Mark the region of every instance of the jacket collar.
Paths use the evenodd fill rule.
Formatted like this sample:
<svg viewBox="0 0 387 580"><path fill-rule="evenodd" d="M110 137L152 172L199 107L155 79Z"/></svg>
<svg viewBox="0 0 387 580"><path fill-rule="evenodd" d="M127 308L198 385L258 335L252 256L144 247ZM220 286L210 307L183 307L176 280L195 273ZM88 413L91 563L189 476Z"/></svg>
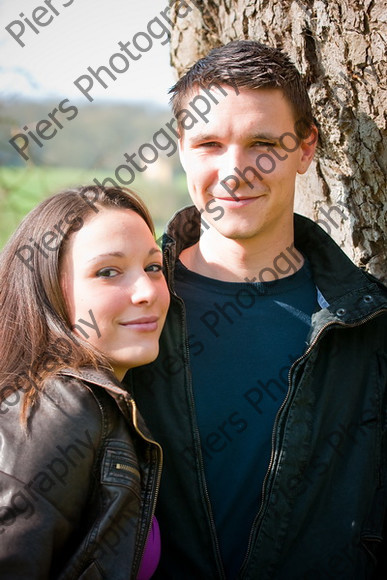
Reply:
<svg viewBox="0 0 387 580"><path fill-rule="evenodd" d="M59 374L73 377L85 382L100 386L112 396L124 416L131 421L137 433L146 441L155 445L159 448L162 458L162 451L160 446L153 438L141 414L139 413L134 400L132 396L122 383L116 379L112 373L106 369L99 370L92 367L83 367L79 369L67 368L61 370Z"/></svg>
<svg viewBox="0 0 387 580"><path fill-rule="evenodd" d="M128 396L129 394L120 382L116 379L112 373L104 369L98 370L92 367L83 367L79 369L67 368L61 370L60 374L73 377L102 387L113 394L121 396Z"/></svg>
<svg viewBox="0 0 387 580"><path fill-rule="evenodd" d="M319 294L320 306L329 310L328 317L348 324L355 323L376 312L387 309L387 288L373 277L357 267L353 263L326 232L312 220L294 213L295 239L295 245L310 261L314 280ZM201 234L206 232L201 224L199 211L192 205L177 212L172 218L168 225L163 241L168 280L173 290L173 273L176 260L183 249L192 245L198 241Z"/></svg>

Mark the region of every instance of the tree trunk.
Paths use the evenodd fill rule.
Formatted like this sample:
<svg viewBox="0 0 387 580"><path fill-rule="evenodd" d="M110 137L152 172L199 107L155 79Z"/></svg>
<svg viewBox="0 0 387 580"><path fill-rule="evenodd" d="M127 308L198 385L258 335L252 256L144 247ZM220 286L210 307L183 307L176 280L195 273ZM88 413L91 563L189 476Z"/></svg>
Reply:
<svg viewBox="0 0 387 580"><path fill-rule="evenodd" d="M387 0L226 0L222 1L204 0L176 1L172 13L173 27L171 45L171 61L179 75L212 48L236 39L253 39L285 50L305 77L320 133L321 143L313 165L297 182L296 210L318 222L337 242L355 263L365 268L379 278L386 280L386 182L387 164L385 144L386 132L386 88ZM185 17L181 17L184 7L192 9Z"/></svg>

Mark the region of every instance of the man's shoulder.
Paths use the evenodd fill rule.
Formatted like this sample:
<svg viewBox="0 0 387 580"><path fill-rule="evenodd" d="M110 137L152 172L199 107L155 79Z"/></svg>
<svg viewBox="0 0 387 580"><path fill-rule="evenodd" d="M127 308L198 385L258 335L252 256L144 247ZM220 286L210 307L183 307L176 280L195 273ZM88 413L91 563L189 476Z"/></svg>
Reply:
<svg viewBox="0 0 387 580"><path fill-rule="evenodd" d="M387 288L382 282L362 268L356 265L325 230L312 220L299 214L294 214L295 236L295 246L309 258L315 282L325 296L326 291L332 298L337 297L363 289L372 292L373 289L387 300Z"/></svg>

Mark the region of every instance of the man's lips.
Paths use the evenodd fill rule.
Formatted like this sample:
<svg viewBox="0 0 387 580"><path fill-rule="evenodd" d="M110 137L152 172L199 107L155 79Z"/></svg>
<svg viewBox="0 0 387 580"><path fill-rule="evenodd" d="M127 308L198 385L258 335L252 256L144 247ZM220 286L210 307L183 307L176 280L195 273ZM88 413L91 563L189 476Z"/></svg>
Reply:
<svg viewBox="0 0 387 580"><path fill-rule="evenodd" d="M215 199L219 199L227 201L235 201L237 202L251 199L255 199L260 196L230 196L223 197L219 196L214 196Z"/></svg>
<svg viewBox="0 0 387 580"><path fill-rule="evenodd" d="M243 207L252 203L264 195L262 193L261 195L249 196L235 196L231 197L229 196L225 197L221 196L212 196L215 200L225 204L230 207Z"/></svg>
<svg viewBox="0 0 387 580"><path fill-rule="evenodd" d="M119 323L122 326L124 326L134 330L147 331L152 331L157 330L159 317L157 316L149 316L145 317L141 317L137 319Z"/></svg>

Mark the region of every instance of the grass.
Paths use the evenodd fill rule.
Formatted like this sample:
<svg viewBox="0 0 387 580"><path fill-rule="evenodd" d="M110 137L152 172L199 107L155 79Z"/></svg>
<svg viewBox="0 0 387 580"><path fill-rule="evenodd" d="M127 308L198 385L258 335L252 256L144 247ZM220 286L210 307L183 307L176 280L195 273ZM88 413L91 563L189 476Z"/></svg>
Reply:
<svg viewBox="0 0 387 580"><path fill-rule="evenodd" d="M86 170L70 168L60 168L27 166L22 168L10 167L0 167L0 250L26 214L45 198L65 188L92 183L95 177L101 182L111 174L106 170ZM184 182L180 179L177 180L177 191L171 192L171 184L161 184L157 182L144 182L139 177L133 185L134 190L139 192L141 196L149 207L155 221L158 237L162 232L163 226L176 209L183 206L187 201Z"/></svg>
<svg viewBox="0 0 387 580"><path fill-rule="evenodd" d="M5 167L0 169L0 246L1 248L26 214L41 201L50 195L66 187L74 186L84 182L88 182L98 175L94 172L92 174L81 170L62 168L58 169L53 168L28 167L24 168Z"/></svg>

